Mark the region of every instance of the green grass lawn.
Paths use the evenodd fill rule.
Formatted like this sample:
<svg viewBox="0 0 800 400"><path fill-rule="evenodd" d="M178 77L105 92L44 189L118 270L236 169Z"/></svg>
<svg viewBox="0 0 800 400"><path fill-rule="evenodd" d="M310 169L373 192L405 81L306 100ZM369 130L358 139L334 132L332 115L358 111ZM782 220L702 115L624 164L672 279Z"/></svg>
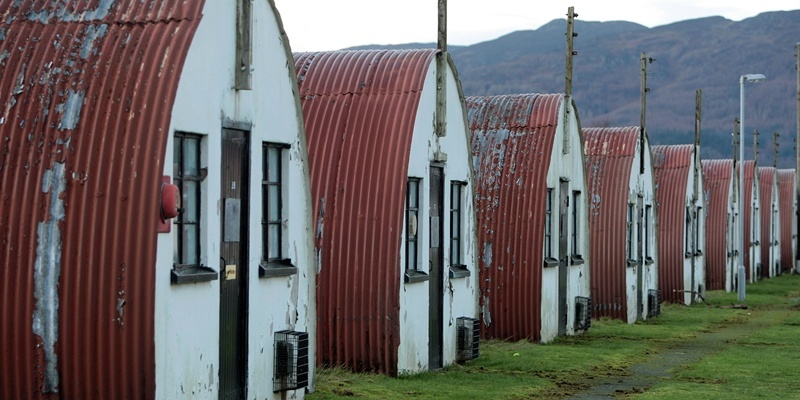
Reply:
<svg viewBox="0 0 800 400"><path fill-rule="evenodd" d="M593 381L609 376L629 376L628 366L657 356L664 349L690 340L700 334L736 324L743 334L693 365L680 367L643 393L624 395L644 399L696 398L701 399L800 398L800 275L783 275L747 286L746 309L729 308L738 303L736 293L708 292L704 302L688 307L680 305L663 305L661 316L631 325L608 319L595 320L590 330L582 336L560 338L546 345L523 342L482 341L480 358L461 365L453 365L442 370L395 378L374 374L354 374L341 369L318 369L315 393L308 396L310 400L351 398L404 399L478 399L562 398L592 385Z"/></svg>

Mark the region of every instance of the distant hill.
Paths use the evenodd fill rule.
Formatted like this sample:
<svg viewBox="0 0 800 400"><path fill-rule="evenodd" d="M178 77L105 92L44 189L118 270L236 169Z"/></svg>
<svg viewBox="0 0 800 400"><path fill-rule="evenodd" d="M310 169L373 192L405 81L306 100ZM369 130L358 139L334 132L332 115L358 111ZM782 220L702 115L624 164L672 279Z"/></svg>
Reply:
<svg viewBox="0 0 800 400"><path fill-rule="evenodd" d="M703 90L701 156L707 158L732 158L731 131L734 118L739 116L739 77L746 73L764 73L768 79L763 84L747 84L745 124L747 132L746 158L752 159L752 133L755 128L760 132L759 165L772 165L772 132L781 133L778 168L795 167L793 140L796 134L797 102L794 46L800 39L800 10L764 13L737 23L718 16L689 20L652 28L629 22L596 22L576 20L575 58L573 76L573 93L583 127L639 125L640 116L640 53L644 52L656 61L648 66L647 128L652 144L692 143L694 134L695 89ZM493 40L469 46L449 46L466 96L533 92L550 93L564 91L566 19L552 21L536 30L517 31ZM407 44L392 48L432 47L436 44Z"/></svg>

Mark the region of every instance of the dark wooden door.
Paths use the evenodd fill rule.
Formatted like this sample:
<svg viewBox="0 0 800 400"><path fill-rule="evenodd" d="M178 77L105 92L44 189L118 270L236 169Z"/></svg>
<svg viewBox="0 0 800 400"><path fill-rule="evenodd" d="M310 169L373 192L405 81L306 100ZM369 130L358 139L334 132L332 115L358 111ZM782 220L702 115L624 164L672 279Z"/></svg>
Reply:
<svg viewBox="0 0 800 400"><path fill-rule="evenodd" d="M220 252L221 256L220 287L220 340L219 344L220 358L219 373L220 399L244 399L246 394L247 340L247 324L248 240L248 184L249 154L248 131L224 129L222 133L222 151L221 164L222 185L221 192L222 204L221 239Z"/></svg>
<svg viewBox="0 0 800 400"><path fill-rule="evenodd" d="M636 319L642 319L644 308L643 297L644 283L643 275L645 262L644 255L644 247L643 242L648 239L644 235L644 210L643 197L639 196L637 200L637 259L638 263L636 267L637 281L636 293L637 299L637 310Z"/></svg>
<svg viewBox="0 0 800 400"><path fill-rule="evenodd" d="M443 307L444 283L443 238L443 214L444 173L441 167L432 166L430 174L430 205L429 209L430 229L429 312L429 369L441 368L443 364Z"/></svg>
<svg viewBox="0 0 800 400"><path fill-rule="evenodd" d="M569 203L569 181L563 179L560 181L559 198L559 218L558 257L559 261L558 274L558 335L565 335L567 331L568 312L567 297L569 256L568 245Z"/></svg>

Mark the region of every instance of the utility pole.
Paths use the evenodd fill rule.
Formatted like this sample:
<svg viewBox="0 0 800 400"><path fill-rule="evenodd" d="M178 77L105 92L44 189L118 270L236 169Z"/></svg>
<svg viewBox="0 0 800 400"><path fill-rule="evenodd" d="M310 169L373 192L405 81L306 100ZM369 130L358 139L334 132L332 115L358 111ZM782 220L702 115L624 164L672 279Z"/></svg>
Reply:
<svg viewBox="0 0 800 400"><path fill-rule="evenodd" d="M645 170L645 153L644 138L646 126L646 93L651 90L647 87L647 64L656 61L652 58L647 58L645 53L643 51L641 54L641 103L640 126L640 136L639 140L640 154L640 174L644 174Z"/></svg>
<svg viewBox="0 0 800 400"><path fill-rule="evenodd" d="M436 92L435 122L435 126L437 141L437 148L434 154L434 161L439 162L447 162L447 154L441 150L440 138L447 136L446 117L446 101L447 95L446 91L447 83L447 61L448 57L447 48L447 0L438 0L438 18L437 49L439 50L436 57L436 79L437 83Z"/></svg>
<svg viewBox="0 0 800 400"><path fill-rule="evenodd" d="M574 19L578 17L578 14L574 12L574 7L570 6L568 9L567 18L567 30L566 34L567 46L566 56L565 93L568 97L571 97L572 91L573 65L573 57L578 54L574 49L574 38L578 36L578 34L574 32Z"/></svg>
<svg viewBox="0 0 800 400"><path fill-rule="evenodd" d="M578 54L574 49L574 38L578 36L574 31L574 19L578 17L578 14L574 12L574 7L569 6L567 16L567 26L566 39L567 43L565 81L565 102L567 102L564 108L564 130L562 133L562 154L568 154L570 150L569 133L570 128L569 124L570 118L569 114L570 112L572 99L573 61L573 57Z"/></svg>
<svg viewBox="0 0 800 400"><path fill-rule="evenodd" d="M758 147L759 143L758 138L759 134L757 128L753 133L753 143L754 159L756 166L757 167L758 165L759 154ZM757 169L755 173L757 174Z"/></svg>
<svg viewBox="0 0 800 400"><path fill-rule="evenodd" d="M777 168L777 160L779 143L778 142L779 133L777 131L773 132L773 168Z"/></svg>

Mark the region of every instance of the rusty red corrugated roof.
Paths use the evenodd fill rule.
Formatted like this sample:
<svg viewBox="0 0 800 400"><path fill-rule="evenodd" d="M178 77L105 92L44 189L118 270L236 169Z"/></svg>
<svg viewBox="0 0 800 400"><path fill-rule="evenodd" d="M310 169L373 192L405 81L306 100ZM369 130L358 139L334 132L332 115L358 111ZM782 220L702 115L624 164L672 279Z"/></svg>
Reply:
<svg viewBox="0 0 800 400"><path fill-rule="evenodd" d="M771 227L773 223L773 214L772 201L777 200L773 196L773 190L776 184L775 167L758 167L759 181L759 189L761 201L761 235L760 240L762 245L761 258L762 269L761 274L761 278L769 278L774 266L770 265L770 258L772 254L772 249L774 245L772 235L773 231Z"/></svg>
<svg viewBox="0 0 800 400"><path fill-rule="evenodd" d="M484 331L485 336L514 340L527 339L537 341L541 339L541 294L544 233L542 227L545 215L546 181L561 104L566 96L562 94L523 94L466 98L468 118L472 139L473 168L476 181L476 204L481 288L485 311L489 311L492 322Z"/></svg>
<svg viewBox="0 0 800 400"><path fill-rule="evenodd" d="M694 145L656 145L651 147L658 212L658 221L659 277L659 287L664 301L677 303L683 302L684 296L682 291L690 288L684 288L685 221L687 188L690 177Z"/></svg>
<svg viewBox="0 0 800 400"><path fill-rule="evenodd" d="M640 131L640 127L615 127L613 128L583 128L587 181L589 195L590 244L592 265L591 276L591 296L594 307L593 317L610 317L627 321L626 267L627 263L626 247L627 211L633 165Z"/></svg>
<svg viewBox="0 0 800 400"><path fill-rule="evenodd" d="M781 224L780 229L780 252L781 258L780 262L782 271L786 272L790 271L794 268L795 258L795 240L794 235L797 217L794 208L796 192L795 169L777 169L779 192L779 212Z"/></svg>
<svg viewBox="0 0 800 400"><path fill-rule="evenodd" d="M706 276L707 290L725 290L728 259L728 215L731 197L734 161L730 159L723 160L702 160L703 181L706 194Z"/></svg>
<svg viewBox="0 0 800 400"><path fill-rule="evenodd" d="M744 168L744 193L742 197L744 206L744 231L743 235L745 239L744 242L744 252L743 257L746 274L747 277L750 277L751 262L750 257L751 239L750 241L751 233L752 205L751 198L756 177L755 168L756 170L756 162L753 160L746 160L741 164Z"/></svg>
<svg viewBox="0 0 800 400"><path fill-rule="evenodd" d="M188 2L124 0L37 2L0 1L0 90L2 105L0 117L0 266L0 324L4 332L0 337L0 398L39 398L56 391L61 398L152 398L155 394L154 309L155 285L156 227L162 171L172 106L186 53L200 19L204 1Z"/></svg>
<svg viewBox="0 0 800 400"><path fill-rule="evenodd" d="M308 142L310 171L317 231L315 241L321 268L318 278L318 360L325 365L346 365L357 370L378 371L397 374L400 319L399 289L401 249L408 164L416 114L426 74L438 50L374 50L370 51L342 51L294 54Z"/></svg>

